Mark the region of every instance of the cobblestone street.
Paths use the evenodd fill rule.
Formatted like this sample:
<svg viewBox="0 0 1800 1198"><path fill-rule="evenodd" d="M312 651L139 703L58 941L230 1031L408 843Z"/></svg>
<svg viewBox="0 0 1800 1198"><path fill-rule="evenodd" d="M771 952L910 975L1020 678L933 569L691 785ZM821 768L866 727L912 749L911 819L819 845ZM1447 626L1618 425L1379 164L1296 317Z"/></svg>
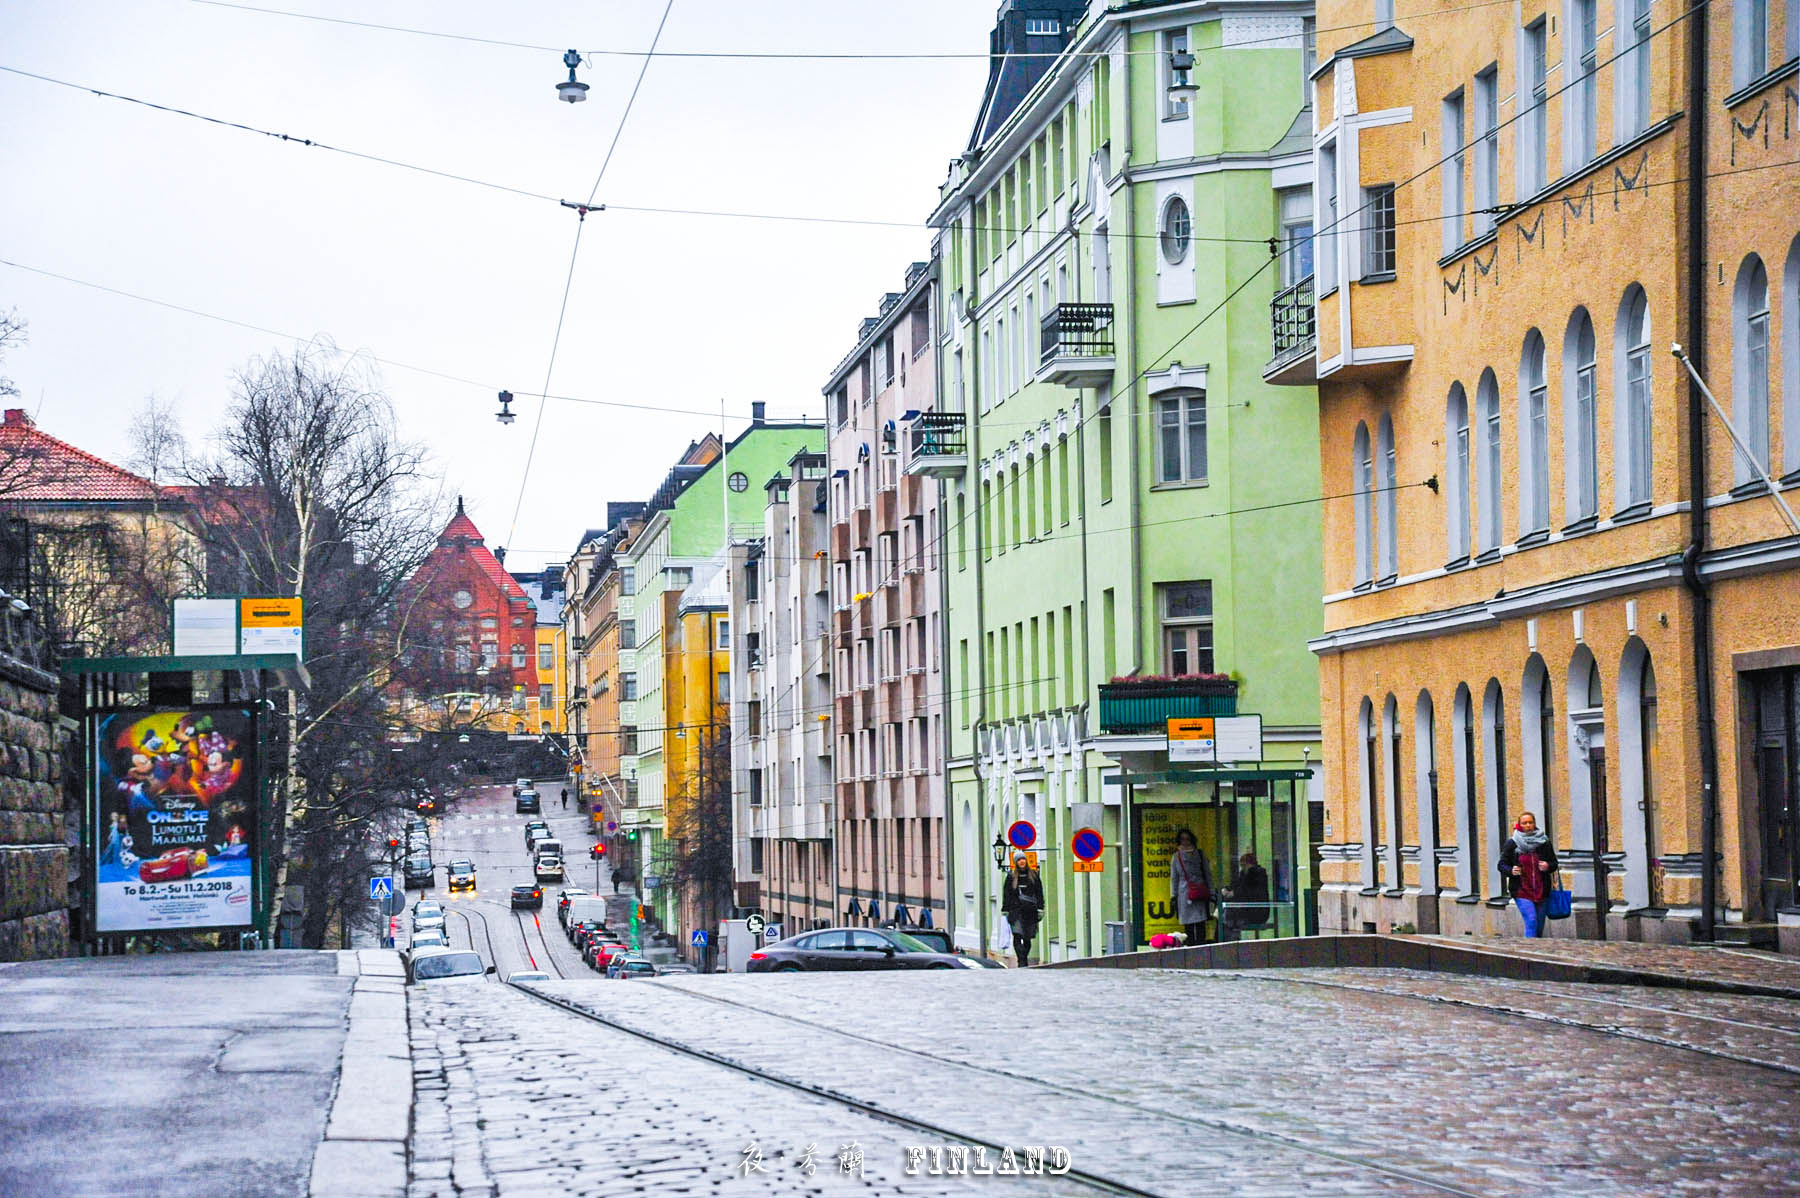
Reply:
<svg viewBox="0 0 1800 1198"><path fill-rule="evenodd" d="M1516 983L1382 970L1301 970L1232 974L1142 970L913 975L712 976L619 986L602 980L544 983L534 989L599 1021L502 986L414 991L411 1008L418 1096L412 1194L848 1190L836 1152L854 1140L866 1155L865 1192L960 1193L1006 1185L1003 1178L907 1176L906 1146L966 1145L1064 1146L1071 1173L1016 1181L1033 1192L1106 1189L1154 1193L1514 1193L1546 1186L1559 1193L1800 1191L1789 1130L1800 1111L1800 1010L1780 1000L1631 988ZM809 1143L819 1145L817 1175L803 1178L793 1162ZM772 1172L745 1176L738 1165L754 1143Z"/></svg>

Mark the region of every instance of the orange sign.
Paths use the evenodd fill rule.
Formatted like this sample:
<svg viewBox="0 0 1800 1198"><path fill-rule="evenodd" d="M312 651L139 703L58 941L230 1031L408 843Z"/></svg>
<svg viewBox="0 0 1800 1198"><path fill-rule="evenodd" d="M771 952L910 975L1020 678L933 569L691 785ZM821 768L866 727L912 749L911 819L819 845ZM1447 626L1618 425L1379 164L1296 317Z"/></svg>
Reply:
<svg viewBox="0 0 1800 1198"><path fill-rule="evenodd" d="M1084 873L1091 872L1104 872L1104 863L1100 860L1085 861L1075 858L1071 863L1071 871Z"/></svg>
<svg viewBox="0 0 1800 1198"><path fill-rule="evenodd" d="M240 601L240 627L245 628L293 628L302 626L302 599L298 597L276 597L270 598L244 599Z"/></svg>

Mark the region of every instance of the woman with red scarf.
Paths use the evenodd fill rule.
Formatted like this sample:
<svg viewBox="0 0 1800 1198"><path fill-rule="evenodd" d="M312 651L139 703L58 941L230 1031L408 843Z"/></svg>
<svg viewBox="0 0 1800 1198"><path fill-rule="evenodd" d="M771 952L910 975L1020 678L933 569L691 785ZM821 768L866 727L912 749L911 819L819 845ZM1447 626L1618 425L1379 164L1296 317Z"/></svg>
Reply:
<svg viewBox="0 0 1800 1198"><path fill-rule="evenodd" d="M1513 832L1502 848L1498 865L1508 890L1523 918L1526 938L1542 937L1552 876L1558 868L1557 857L1547 835L1539 831L1535 815L1526 811L1517 818Z"/></svg>

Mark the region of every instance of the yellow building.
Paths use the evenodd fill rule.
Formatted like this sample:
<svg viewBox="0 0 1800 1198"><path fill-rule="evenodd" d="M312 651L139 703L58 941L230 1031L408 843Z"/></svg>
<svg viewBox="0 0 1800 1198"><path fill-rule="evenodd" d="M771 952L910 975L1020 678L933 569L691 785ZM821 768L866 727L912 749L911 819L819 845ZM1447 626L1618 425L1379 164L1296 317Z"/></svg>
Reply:
<svg viewBox="0 0 1800 1198"><path fill-rule="evenodd" d="M664 591L664 770L663 847L671 860L658 868L679 880L676 888L665 887L659 897L680 907L665 914L663 923L686 929L714 929L733 903L730 725L730 621L726 571L701 567L685 591Z"/></svg>
<svg viewBox="0 0 1800 1198"><path fill-rule="evenodd" d="M563 615L566 599L564 567L552 564L539 571L511 575L531 601L534 611L533 645L535 682L522 693L522 703L515 702L514 728L530 734L561 734L567 730L567 700L566 637L563 630Z"/></svg>
<svg viewBox="0 0 1800 1198"><path fill-rule="evenodd" d="M1314 278L1276 299L1271 380L1319 386L1327 582L1320 659L1327 797L1320 913L1323 928L1519 935L1495 862L1517 812L1531 810L1550 831L1578 911L1552 934L1679 941L1718 928L1765 941L1800 908L1800 527L1786 509L1800 503L1800 138L1793 101L1800 13L1748 0L1692 8L1675 0L1563 0L1395 11L1391 0L1368 7L1329 0L1317 9ZM1723 407L1716 413L1670 345L1680 343ZM1706 907L1708 849L1718 863L1715 905Z"/></svg>

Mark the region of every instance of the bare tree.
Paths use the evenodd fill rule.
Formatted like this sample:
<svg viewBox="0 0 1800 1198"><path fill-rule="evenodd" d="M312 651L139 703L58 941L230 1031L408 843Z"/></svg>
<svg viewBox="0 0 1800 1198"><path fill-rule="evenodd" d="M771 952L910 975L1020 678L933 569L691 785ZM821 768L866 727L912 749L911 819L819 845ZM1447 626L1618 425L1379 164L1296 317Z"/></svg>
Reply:
<svg viewBox="0 0 1800 1198"><path fill-rule="evenodd" d="M731 741L728 718L684 730L686 735L700 737L692 770L671 778L666 802L668 843L666 860L660 865L667 886L674 887L689 928L713 929L734 904L734 880ZM711 967L710 953L702 964Z"/></svg>
<svg viewBox="0 0 1800 1198"><path fill-rule="evenodd" d="M341 358L322 340L293 352L256 359L236 375L234 397L211 453L188 466L206 522L209 580L213 592L303 597L308 690L291 694L285 713L288 774L278 793L276 910L297 858L308 881L305 938L319 948L328 913L366 873L366 863L353 860L370 846L372 826L394 806L397 784L386 741L390 725L381 691L418 631L417 607L404 601L402 585L427 555L441 523L441 499L429 476L425 449L399 435L391 406L362 361ZM359 872L353 881L337 866L347 861Z"/></svg>
<svg viewBox="0 0 1800 1198"><path fill-rule="evenodd" d="M27 322L17 314L15 309L0 315L0 363L12 350L27 343ZM11 377L0 375L0 399L12 398L20 393Z"/></svg>

